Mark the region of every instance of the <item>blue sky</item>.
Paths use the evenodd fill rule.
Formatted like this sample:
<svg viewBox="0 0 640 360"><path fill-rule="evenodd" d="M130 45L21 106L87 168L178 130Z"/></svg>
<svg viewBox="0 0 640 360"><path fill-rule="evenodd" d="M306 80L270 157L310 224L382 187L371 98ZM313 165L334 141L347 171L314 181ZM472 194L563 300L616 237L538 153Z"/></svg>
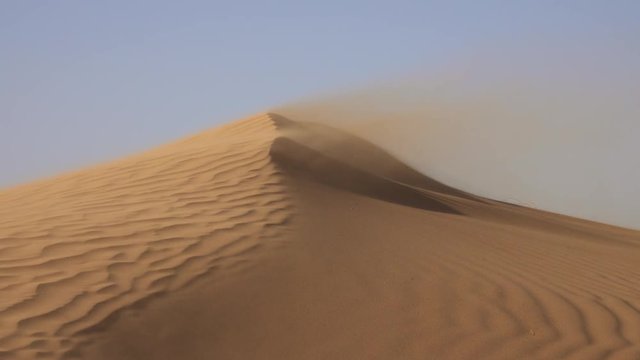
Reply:
<svg viewBox="0 0 640 360"><path fill-rule="evenodd" d="M588 54L609 47L620 49L626 58L637 60L638 49L640 2L634 1L239 1L60 1L2 0L0 8L0 186L6 186L128 154L278 105L338 89L344 89L425 69L434 69L481 55L500 57L505 49L532 46L548 49L552 57L554 49L574 48ZM621 61L621 68L635 66L633 61Z"/></svg>

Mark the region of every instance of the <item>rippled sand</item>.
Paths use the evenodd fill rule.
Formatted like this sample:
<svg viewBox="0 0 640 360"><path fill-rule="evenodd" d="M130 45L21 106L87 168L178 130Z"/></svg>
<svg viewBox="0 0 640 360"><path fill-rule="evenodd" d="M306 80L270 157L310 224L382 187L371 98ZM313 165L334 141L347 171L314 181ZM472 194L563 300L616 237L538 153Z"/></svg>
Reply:
<svg viewBox="0 0 640 360"><path fill-rule="evenodd" d="M370 143L326 126L296 122L271 113L247 119L126 159L0 192L0 359L449 359L640 359L640 232L633 231L494 201L456 190L414 171Z"/></svg>

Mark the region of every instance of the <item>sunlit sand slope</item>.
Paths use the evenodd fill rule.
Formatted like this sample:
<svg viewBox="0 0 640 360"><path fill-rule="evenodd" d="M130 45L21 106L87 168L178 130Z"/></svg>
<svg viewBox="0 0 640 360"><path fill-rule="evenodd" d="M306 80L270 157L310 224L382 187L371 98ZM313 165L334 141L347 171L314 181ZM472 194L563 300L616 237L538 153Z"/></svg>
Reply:
<svg viewBox="0 0 640 360"><path fill-rule="evenodd" d="M141 155L79 172L0 192L0 359L58 357L74 347L80 339L106 326L120 310L143 305L146 300L181 289L198 278L209 276L213 272L223 273L251 260L268 238L275 237L289 216L290 206L279 174L269 157L269 147L275 135L275 126L267 116L259 116L193 137Z"/></svg>

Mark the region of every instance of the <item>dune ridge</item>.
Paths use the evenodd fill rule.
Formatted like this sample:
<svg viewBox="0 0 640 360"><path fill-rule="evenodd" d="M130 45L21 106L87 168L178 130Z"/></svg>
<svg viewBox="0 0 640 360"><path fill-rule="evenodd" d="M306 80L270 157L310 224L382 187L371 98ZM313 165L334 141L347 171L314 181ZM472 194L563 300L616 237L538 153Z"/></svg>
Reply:
<svg viewBox="0 0 640 360"><path fill-rule="evenodd" d="M373 144L322 124L302 123L268 112L130 158L78 172L0 192L0 281L0 307L0 358L164 359L640 359L640 232L482 198L450 187L415 171Z"/></svg>

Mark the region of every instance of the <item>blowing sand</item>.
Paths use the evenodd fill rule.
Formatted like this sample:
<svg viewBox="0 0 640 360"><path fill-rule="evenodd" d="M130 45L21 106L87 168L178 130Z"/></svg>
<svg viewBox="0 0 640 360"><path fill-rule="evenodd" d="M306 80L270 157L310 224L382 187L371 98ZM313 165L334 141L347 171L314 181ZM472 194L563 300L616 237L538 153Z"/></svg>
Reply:
<svg viewBox="0 0 640 360"><path fill-rule="evenodd" d="M271 113L244 120L123 160L0 192L0 359L526 359L640 359L640 232L484 199L446 186L409 168L370 143L326 126L295 122Z"/></svg>

